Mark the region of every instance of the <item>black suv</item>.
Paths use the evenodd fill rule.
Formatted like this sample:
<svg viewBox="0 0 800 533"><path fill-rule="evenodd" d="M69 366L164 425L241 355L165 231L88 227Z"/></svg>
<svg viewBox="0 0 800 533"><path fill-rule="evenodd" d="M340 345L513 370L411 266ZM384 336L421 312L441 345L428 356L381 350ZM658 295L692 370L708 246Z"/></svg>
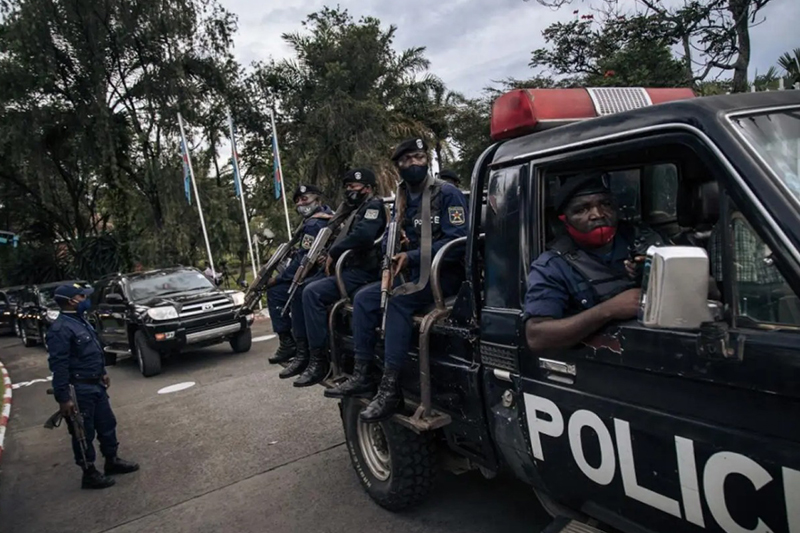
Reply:
<svg viewBox="0 0 800 533"><path fill-rule="evenodd" d="M13 287L7 287L0 289L0 334L13 333L19 337L20 332L16 318L16 311L19 298L26 286L17 286Z"/></svg>
<svg viewBox="0 0 800 533"><path fill-rule="evenodd" d="M139 273L119 274L100 280L92 297L92 308L89 319L97 330L106 351L108 364L115 364L117 354L130 354L136 357L141 373L147 377L160 374L162 358L189 348L196 348L228 341L235 352L247 352L252 345L251 328L254 316L251 312L240 312L245 295L237 291L225 292L214 286L199 270L188 267L177 267Z"/></svg>
<svg viewBox="0 0 800 533"><path fill-rule="evenodd" d="M16 310L16 318L20 337L26 347L31 347L40 342L46 347L46 334L49 327L58 317L60 312L58 305L54 299L54 293L57 287L64 284L77 284L88 286L87 281L66 280L30 286L24 289L19 295Z"/></svg>

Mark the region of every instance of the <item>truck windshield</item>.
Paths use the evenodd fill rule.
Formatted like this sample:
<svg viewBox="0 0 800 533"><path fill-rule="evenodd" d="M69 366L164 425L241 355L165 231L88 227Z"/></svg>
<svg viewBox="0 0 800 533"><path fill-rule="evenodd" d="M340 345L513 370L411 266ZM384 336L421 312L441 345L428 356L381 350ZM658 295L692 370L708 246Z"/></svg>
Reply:
<svg viewBox="0 0 800 533"><path fill-rule="evenodd" d="M49 288L41 288L39 291L39 295L40 305L43 307L55 307L58 305L54 298L54 294L56 287L51 287Z"/></svg>
<svg viewBox="0 0 800 533"><path fill-rule="evenodd" d="M756 152L763 158L797 202L800 202L800 110L795 109L754 115L736 118L732 123L737 127L737 131L746 139Z"/></svg>
<svg viewBox="0 0 800 533"><path fill-rule="evenodd" d="M184 271L162 272L139 277L131 281L130 286L132 300L137 301L164 295L190 291L211 289L213 286L209 280L202 274L196 271L188 270Z"/></svg>

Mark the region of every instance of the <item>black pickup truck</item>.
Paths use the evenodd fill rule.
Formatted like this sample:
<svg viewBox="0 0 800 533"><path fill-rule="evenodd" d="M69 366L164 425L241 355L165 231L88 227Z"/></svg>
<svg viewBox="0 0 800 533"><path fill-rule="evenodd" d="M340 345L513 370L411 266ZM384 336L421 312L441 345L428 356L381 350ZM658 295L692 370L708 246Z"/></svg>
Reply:
<svg viewBox="0 0 800 533"><path fill-rule="evenodd" d="M19 327L19 323L17 320L17 305L20 297L26 286L14 286L0 289L0 334L12 333L19 337L21 333Z"/></svg>
<svg viewBox="0 0 800 533"><path fill-rule="evenodd" d="M228 341L236 353L249 351L252 343L250 327L255 317L251 312L239 312L245 297L240 291L225 292L214 286L199 270L187 266L145 272L113 275L100 280L95 286L89 320L97 330L106 351L107 363L114 364L118 354L134 355L142 374L147 377L160 374L162 358L186 349L193 349Z"/></svg>
<svg viewBox="0 0 800 533"><path fill-rule="evenodd" d="M696 98L688 89L599 89L515 90L499 97L493 107L491 130L495 142L476 161L471 179L470 229L464 258L466 280L456 298L442 299L438 276L441 257L453 247L446 245L435 256L430 277L436 304L414 319L420 333L402 380L407 410L380 424L362 424L358 416L367 400L350 398L340 403L345 437L353 466L365 490L379 504L394 511L421 501L430 493L438 457L457 472L476 469L491 478L503 469L529 484L546 509L556 517L549 531L699 532L800 532L800 206L800 90ZM613 323L568 349L539 351L528 348L523 310L529 266L563 230L554 210L554 197L563 181L584 171L607 171L622 219L646 223L679 245L649 248L643 284L640 319ZM333 371L323 385L341 382L352 368L352 304L343 290L329 317ZM712 282L718 285L719 300L710 299ZM381 365L381 344L374 355Z"/></svg>

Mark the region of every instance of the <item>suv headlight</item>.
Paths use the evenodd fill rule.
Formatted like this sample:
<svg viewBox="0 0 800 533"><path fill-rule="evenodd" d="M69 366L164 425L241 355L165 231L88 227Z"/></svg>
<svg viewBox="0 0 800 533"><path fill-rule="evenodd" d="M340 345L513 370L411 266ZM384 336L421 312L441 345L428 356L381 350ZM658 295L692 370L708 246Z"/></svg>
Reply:
<svg viewBox="0 0 800 533"><path fill-rule="evenodd" d="M164 320L174 319L178 318L178 314L176 309L172 306L165 306L161 307L157 307L148 309L147 313L152 319L157 321Z"/></svg>
<svg viewBox="0 0 800 533"><path fill-rule="evenodd" d="M48 321L53 322L59 317L60 313L60 311L56 310L47 310L46 315L46 317Z"/></svg>
<svg viewBox="0 0 800 533"><path fill-rule="evenodd" d="M234 306L240 306L244 304L245 298L245 293L240 291L237 291L233 293L232 292L231 297L232 297Z"/></svg>

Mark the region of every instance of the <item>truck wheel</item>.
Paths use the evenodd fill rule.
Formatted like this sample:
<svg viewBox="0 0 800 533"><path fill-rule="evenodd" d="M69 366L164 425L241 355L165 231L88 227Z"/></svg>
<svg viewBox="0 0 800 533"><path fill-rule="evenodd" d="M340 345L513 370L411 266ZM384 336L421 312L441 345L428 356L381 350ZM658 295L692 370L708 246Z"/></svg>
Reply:
<svg viewBox="0 0 800 533"><path fill-rule="evenodd" d="M160 354L149 346L145 334L141 331L136 331L134 335L134 346L136 357L141 373L146 377L150 377L161 373L161 358Z"/></svg>
<svg viewBox="0 0 800 533"><path fill-rule="evenodd" d="M360 421L359 414L363 409L363 405L357 400L345 399L343 403L343 423L348 449L352 463L362 485L368 494L376 503L390 511L398 511L420 503L425 499L431 490L436 473L435 448L431 434L418 434L391 421L369 424Z"/></svg>
<svg viewBox="0 0 800 533"><path fill-rule="evenodd" d="M25 326L21 326L21 339L25 347L31 347L35 346L36 342L36 341L28 337L27 333L24 327Z"/></svg>
<svg viewBox="0 0 800 533"><path fill-rule="evenodd" d="M48 346L46 338L46 332L45 332L43 327L40 326L38 332L39 330L39 336L41 340L41 342L43 346L46 351L48 350Z"/></svg>
<svg viewBox="0 0 800 533"><path fill-rule="evenodd" d="M231 338L230 343L231 347L235 353L242 353L247 352L251 349L252 343L252 332L250 328L246 329L235 336Z"/></svg>
<svg viewBox="0 0 800 533"><path fill-rule="evenodd" d="M15 334L17 338L21 338L21 329L19 320L14 319L14 328Z"/></svg>

